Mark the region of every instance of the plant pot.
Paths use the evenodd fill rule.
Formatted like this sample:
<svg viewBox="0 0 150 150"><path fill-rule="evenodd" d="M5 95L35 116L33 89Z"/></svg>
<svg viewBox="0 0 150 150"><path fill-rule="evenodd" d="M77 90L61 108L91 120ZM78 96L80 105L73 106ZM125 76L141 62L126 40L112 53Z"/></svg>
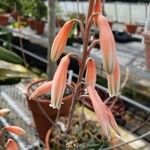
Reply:
<svg viewBox="0 0 150 150"><path fill-rule="evenodd" d="M51 121L49 120L55 120L57 115L57 109L53 109L53 108L49 106L50 102L50 100L46 99L39 98L31 100L30 100L27 98L31 95L32 89L32 87L39 83L43 81L44 80L41 80L33 82L27 86L27 92L26 94L29 107L32 112L33 117L37 130L39 134L40 139L43 141L45 140L45 137L47 132L52 125ZM67 116L69 111L69 109L71 105L72 94L63 98L63 105L61 106L60 115L61 116Z"/></svg>
<svg viewBox="0 0 150 150"><path fill-rule="evenodd" d="M35 30L35 20L34 20L30 18L31 19L28 19L27 23L28 21L28 24L32 30Z"/></svg>
<svg viewBox="0 0 150 150"><path fill-rule="evenodd" d="M37 34L39 35L43 35L45 26L45 22L43 21L35 21L35 29Z"/></svg>
<svg viewBox="0 0 150 150"><path fill-rule="evenodd" d="M128 32L132 34L134 34L136 32L137 26L138 25L132 24L126 24L127 33Z"/></svg>
<svg viewBox="0 0 150 150"><path fill-rule="evenodd" d="M9 17L5 15L0 15L0 25L2 26L6 26L8 23Z"/></svg>
<svg viewBox="0 0 150 150"><path fill-rule="evenodd" d="M11 15L16 21L18 19L19 13L17 11L13 11L11 14Z"/></svg>
<svg viewBox="0 0 150 150"><path fill-rule="evenodd" d="M95 150L99 148L102 149L107 147L110 145L112 145L110 141L107 140L107 138L103 138L101 133L102 133L97 121L92 119L91 121L86 114L79 113L79 111L76 111L74 114L72 122L72 125L69 131L68 131L66 135L60 128L56 127L53 126L53 127L49 129L46 135L45 142L46 150L55 149L65 149L69 150L78 149L91 149ZM69 118L62 117L60 118L59 119L60 127L64 128L63 127L63 123L64 125L66 124L68 120L67 119Z"/></svg>

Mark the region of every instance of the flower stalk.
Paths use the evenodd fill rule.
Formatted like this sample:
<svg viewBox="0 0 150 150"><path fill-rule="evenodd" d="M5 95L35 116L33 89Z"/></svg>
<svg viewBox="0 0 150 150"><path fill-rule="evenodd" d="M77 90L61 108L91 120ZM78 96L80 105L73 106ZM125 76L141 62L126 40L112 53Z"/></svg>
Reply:
<svg viewBox="0 0 150 150"><path fill-rule="evenodd" d="M56 122L58 121L59 117L60 110L66 86L67 86L67 72L69 64L71 60L70 57L73 57L78 60L79 66L79 73L76 85L71 89L73 90L72 95L72 101L65 131L66 133L70 130L75 109L77 103L79 99L85 100L87 97L90 98L93 104L97 119L100 125L105 136L110 137L110 126L115 130L115 132L119 134L119 131L113 115L110 110L105 104L111 99L111 96L118 96L120 88L120 67L118 61L117 61L115 41L111 30L107 20L102 14L102 2L99 0L89 0L89 5L88 14L85 23L85 29L80 20L74 19L67 21L62 28L55 38L53 44L51 52L51 59L56 62L60 57L63 52L64 52L68 36L72 29L75 22L78 22L80 26L82 34L83 45L83 49L82 58L73 53L70 53L63 57L60 62L52 80L52 85L46 83L42 85L34 91L31 97L37 94L42 94L48 91L48 88L51 93L51 102L50 107L52 107L59 110L57 115ZM107 76L109 93L110 97L104 103L101 99L95 89L96 79L96 65L95 60L89 57L90 53L94 46L99 43L101 44L102 61L104 69L106 72ZM96 40L89 45L89 39L91 26L94 25L93 19L97 23L95 24L98 28L100 32L99 39ZM85 70L86 72L85 83L83 79ZM83 89L87 92L83 92L81 88L85 88Z"/></svg>

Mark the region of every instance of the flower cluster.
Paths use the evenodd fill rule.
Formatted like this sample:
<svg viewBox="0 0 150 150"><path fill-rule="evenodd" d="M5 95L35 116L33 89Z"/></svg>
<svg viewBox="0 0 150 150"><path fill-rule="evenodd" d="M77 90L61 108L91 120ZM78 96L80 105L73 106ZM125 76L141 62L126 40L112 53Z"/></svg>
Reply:
<svg viewBox="0 0 150 150"><path fill-rule="evenodd" d="M80 67L78 80L74 89L71 109L68 121L68 128L71 121L70 121L75 108L75 104L77 101L78 97L82 97L82 95L79 95L79 90L80 86L83 82L83 77L85 70L86 72L85 79L85 83L88 94L92 102L98 121L100 125L105 136L110 137L110 125L119 135L119 131L113 115L110 110L101 99L95 89L96 77L96 64L94 59L90 58L89 55L95 43L99 42L101 47L100 51L102 56L102 60L104 71L106 72L108 84L108 91L110 97L117 96L119 95L120 85L120 67L118 59L116 53L116 47L114 38L109 24L107 19L102 15L102 2L99 0L95 0L93 7L89 9L90 11L85 23L85 29L80 20L74 19L67 21L59 32L56 36L53 43L51 51L51 57L50 55L52 61L57 61L60 57L64 51L69 34L73 27L75 23L79 23L82 31L83 43L83 54L82 58L76 54L68 54L62 58L55 73L52 81L46 82L40 86L34 91L30 97L32 99L51 90L51 102L50 106L54 108L60 109L61 107L63 97L67 81L67 72L70 61L70 57L74 55L76 56L80 63L79 65ZM94 41L89 47L88 42L89 36L90 28L93 24L98 28L100 33L99 40Z"/></svg>

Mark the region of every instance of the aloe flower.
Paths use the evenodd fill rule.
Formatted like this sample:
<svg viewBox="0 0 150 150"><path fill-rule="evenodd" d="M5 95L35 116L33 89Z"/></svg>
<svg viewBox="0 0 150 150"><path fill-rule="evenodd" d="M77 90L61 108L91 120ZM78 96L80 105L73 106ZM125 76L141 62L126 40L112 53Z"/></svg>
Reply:
<svg viewBox="0 0 150 150"><path fill-rule="evenodd" d="M4 109L0 109L0 117L2 117L6 115L10 112L10 110L6 108L2 108Z"/></svg>
<svg viewBox="0 0 150 150"><path fill-rule="evenodd" d="M33 92L29 98L30 99L37 98L35 97L41 96L41 95L51 91L52 81L47 81L49 82L45 82L41 85Z"/></svg>
<svg viewBox="0 0 150 150"><path fill-rule="evenodd" d="M13 140L9 138L6 145L6 150L19 150L19 148L16 142Z"/></svg>
<svg viewBox="0 0 150 150"><path fill-rule="evenodd" d="M89 86L88 86L87 90L88 89L89 96L92 102L97 118L98 121L101 127L101 129L103 133L106 137L110 138L111 134L111 126L115 131L116 133L120 134L118 128L114 117L109 109L104 103L99 96L97 92L93 87Z"/></svg>
<svg viewBox="0 0 150 150"><path fill-rule="evenodd" d="M120 85L121 76L120 73L120 66L118 60L116 59L115 67L112 73L113 74L107 74L107 78L108 86L109 95L110 97L117 96L119 95Z"/></svg>
<svg viewBox="0 0 150 150"><path fill-rule="evenodd" d="M67 55L65 56L61 59L61 60L60 64L59 64L57 69L54 75L53 82L51 90L51 102L50 106L54 108L55 110L55 108L60 109L61 103L62 105L62 100L64 93L66 85L67 75L67 71L70 60L69 56Z"/></svg>
<svg viewBox="0 0 150 150"><path fill-rule="evenodd" d="M7 126L2 129L5 131L11 132L17 135L24 135L25 133L25 132L21 127L15 126Z"/></svg>
<svg viewBox="0 0 150 150"><path fill-rule="evenodd" d="M69 34L72 29L74 24L74 20L69 20L71 21L67 21L56 36L53 43L51 51L51 60L53 61L57 61L59 59L63 52L65 48L66 44Z"/></svg>
<svg viewBox="0 0 150 150"><path fill-rule="evenodd" d="M94 8L93 13L98 13L102 14L102 4L101 0L95 0ZM95 17L94 15L93 21L96 26L98 26L98 15L96 15Z"/></svg>
<svg viewBox="0 0 150 150"><path fill-rule="evenodd" d="M95 87L96 81L96 65L94 60L90 58L88 58L86 64L86 77L85 75L86 84L89 86Z"/></svg>
<svg viewBox="0 0 150 150"><path fill-rule="evenodd" d="M99 16L98 20L98 24L100 31L100 35L99 40L100 38L100 44L102 55L102 59L104 70L109 74L111 74L113 72L115 64L116 56L116 47L114 37L111 30L110 26L107 20L104 16L100 15Z"/></svg>

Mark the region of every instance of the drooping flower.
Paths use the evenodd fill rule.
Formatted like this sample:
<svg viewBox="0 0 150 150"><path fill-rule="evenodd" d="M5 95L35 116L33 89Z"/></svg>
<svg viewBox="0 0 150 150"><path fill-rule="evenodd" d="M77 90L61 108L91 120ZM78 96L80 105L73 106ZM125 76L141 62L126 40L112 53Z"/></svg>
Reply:
<svg viewBox="0 0 150 150"><path fill-rule="evenodd" d="M70 60L69 56L67 55L65 56L61 59L61 60L60 64L59 64L57 69L54 75L53 82L51 90L51 102L50 106L54 108L55 110L55 108L60 109L61 103L62 105L62 100L64 93L66 85L67 75L67 71Z"/></svg>
<svg viewBox="0 0 150 150"><path fill-rule="evenodd" d="M47 81L49 82L45 82L41 85L33 92L29 98L30 100L39 96L41 96L41 95L51 91L52 81Z"/></svg>
<svg viewBox="0 0 150 150"><path fill-rule="evenodd" d="M11 132L17 135L24 135L26 133L21 127L15 126L6 126L2 129L5 131Z"/></svg>
<svg viewBox="0 0 150 150"><path fill-rule="evenodd" d="M57 61L59 59L63 52L65 48L66 44L69 34L73 27L75 20L69 20L71 21L67 21L56 36L53 42L53 43L51 51L51 56L50 56L52 61Z"/></svg>
<svg viewBox="0 0 150 150"><path fill-rule="evenodd" d="M95 87L96 81L96 65L94 60L90 58L88 58L86 64L87 68L86 66L86 73L85 80L87 85L90 86Z"/></svg>
<svg viewBox="0 0 150 150"><path fill-rule="evenodd" d="M6 145L6 150L19 150L19 148L16 142L13 140L9 138Z"/></svg>
<svg viewBox="0 0 150 150"><path fill-rule="evenodd" d="M98 13L102 14L102 4L101 0L95 0L94 6L93 13ZM95 15L93 19L93 21L96 27L97 25L98 27L98 15Z"/></svg>
<svg viewBox="0 0 150 150"><path fill-rule="evenodd" d="M115 67L112 73L113 74L107 74L108 89L109 95L110 97L117 96L119 95L120 85L121 76L120 71L120 66L118 61L116 58Z"/></svg>
<svg viewBox="0 0 150 150"><path fill-rule="evenodd" d="M6 115L10 112L10 110L6 108L2 108L4 109L0 109L0 117L2 117Z"/></svg>
<svg viewBox="0 0 150 150"><path fill-rule="evenodd" d="M93 87L89 86L88 87L88 92L94 108L97 118L98 121L101 127L103 134L109 138L110 138L111 134L111 126L115 131L116 133L120 134L120 132L119 131L116 123L114 117L109 109L104 103L99 96L97 92Z"/></svg>
<svg viewBox="0 0 150 150"><path fill-rule="evenodd" d="M110 26L107 20L104 16L100 15L99 14L98 21L98 26L100 31L100 35L99 37L100 41L100 45L102 54L102 59L104 70L109 74L111 74L113 72L115 64L116 56L116 47L114 37L111 30Z"/></svg>

